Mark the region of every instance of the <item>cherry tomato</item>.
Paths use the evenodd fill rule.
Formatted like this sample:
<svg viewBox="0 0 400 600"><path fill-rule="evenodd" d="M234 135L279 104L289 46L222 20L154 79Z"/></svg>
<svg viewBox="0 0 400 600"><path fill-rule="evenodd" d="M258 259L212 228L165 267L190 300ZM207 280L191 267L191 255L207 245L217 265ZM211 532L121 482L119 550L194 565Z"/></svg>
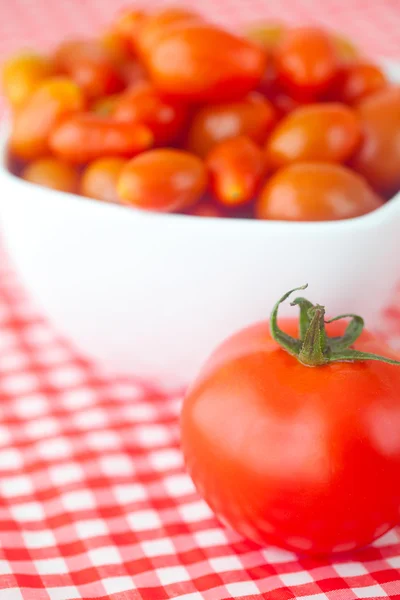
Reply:
<svg viewBox="0 0 400 600"><path fill-rule="evenodd" d="M130 46L127 41L115 32L113 30L104 32L99 41L101 46L104 48L108 56L113 62L114 64L119 65L126 61L131 60L132 56Z"/></svg>
<svg viewBox="0 0 400 600"><path fill-rule="evenodd" d="M10 58L4 63L2 75L3 93L13 108L20 108L27 101L39 84L54 74L54 66L52 62L49 58L33 53L21 53Z"/></svg>
<svg viewBox="0 0 400 600"><path fill-rule="evenodd" d="M138 10L125 9L119 13L114 23L112 28L116 35L120 37L124 41L135 47L135 43L146 18L145 12Z"/></svg>
<svg viewBox="0 0 400 600"><path fill-rule="evenodd" d="M195 205L193 208L190 209L185 213L193 216L208 217L212 217L221 218L225 216L222 208L218 206L213 202L204 200Z"/></svg>
<svg viewBox="0 0 400 600"><path fill-rule="evenodd" d="M61 191L72 193L77 191L79 177L75 168L69 164L58 159L49 157L36 160L27 165L20 176L25 180L35 184Z"/></svg>
<svg viewBox="0 0 400 600"><path fill-rule="evenodd" d="M287 31L276 50L275 61L278 77L283 86L296 98L310 100L317 97L327 89L334 79L339 66L339 61L336 49L331 37L320 29L312 28L298 28Z"/></svg>
<svg viewBox="0 0 400 600"><path fill-rule="evenodd" d="M202 21L202 18L196 13L182 7L168 8L156 12L148 16L143 23L137 37L137 45L138 49L142 55L151 52L155 44L159 42L163 35L174 28L181 27L187 24Z"/></svg>
<svg viewBox="0 0 400 600"><path fill-rule="evenodd" d="M358 152L352 161L352 167L362 174L376 190L387 196L391 196L400 189L400 88L387 88L363 100L358 107L358 114L361 120L363 129L363 142Z"/></svg>
<svg viewBox="0 0 400 600"><path fill-rule="evenodd" d="M149 129L143 125L137 124L118 122L111 118L101 116L90 113L80 113L65 120L51 132L49 143L51 148L55 155L75 164L81 164L107 156L131 157L147 149L152 145L153 137Z"/></svg>
<svg viewBox="0 0 400 600"><path fill-rule="evenodd" d="M60 45L56 51L54 58L58 69L69 76L82 88L89 99L97 98L108 94L112 94L121 90L123 86L123 83L109 53L101 43L93 40L70 40Z"/></svg>
<svg viewBox="0 0 400 600"><path fill-rule="evenodd" d="M125 87L131 87L138 84L148 81L148 77L143 65L138 61L134 59L130 59L119 64L118 70L123 82Z"/></svg>
<svg viewBox="0 0 400 600"><path fill-rule="evenodd" d="M63 77L56 77L45 80L36 90L14 117L10 141L10 149L16 156L25 160L31 160L49 154L49 136L51 131L60 119L74 112L81 111L84 107L84 98L82 92L75 82Z"/></svg>
<svg viewBox="0 0 400 600"><path fill-rule="evenodd" d="M280 546L296 552L320 554L350 550L366 545L397 524L400 505L400 447L398 434L400 371L398 367L377 361L351 362L336 362L312 368L305 366L283 349L271 336L269 322L261 322L238 332L228 339L212 354L186 396L181 414L181 443L187 468L197 488L218 517L244 536L262 545ZM354 343L355 350L396 358L392 350L365 330ZM285 333L298 339L298 327L294 318L279 321ZM344 328L337 322L325 326L329 336L343 336Z"/></svg>
<svg viewBox="0 0 400 600"><path fill-rule="evenodd" d="M113 114L116 119L122 121L135 122L144 124L152 131L156 145L174 141L181 130L187 118L187 108L181 103L163 98L151 84L144 83L135 86L121 95L115 107Z"/></svg>
<svg viewBox="0 0 400 600"><path fill-rule="evenodd" d="M262 22L249 28L245 33L246 38L267 50L273 50L280 41L281 41L285 28L281 23L271 22Z"/></svg>
<svg viewBox="0 0 400 600"><path fill-rule="evenodd" d="M172 149L158 149L144 153L130 161L123 170L120 176L117 188L119 196L123 202L142 209L163 212L171 212L188 208L197 202L203 194L207 185L207 173L203 162L197 157L189 153Z"/></svg>
<svg viewBox="0 0 400 600"><path fill-rule="evenodd" d="M214 147L207 156L205 165L209 168L211 186L216 197L222 204L231 207L246 204L252 200L264 174L265 166L262 150L248 137L241 136L223 141Z"/></svg>
<svg viewBox="0 0 400 600"><path fill-rule="evenodd" d="M388 82L382 70L374 64L366 62L357 62L344 66L339 72L331 93L337 100L349 104L353 104L357 103L362 99L388 86Z"/></svg>
<svg viewBox="0 0 400 600"><path fill-rule="evenodd" d="M116 105L119 100L120 96L119 94L112 95L101 97L95 100L91 106L91 112L92 112L98 115L105 116L110 116L113 114Z"/></svg>
<svg viewBox="0 0 400 600"><path fill-rule="evenodd" d="M153 44L152 48L144 53L144 62L152 80L157 88L164 93L194 102L202 101L213 102L239 99L258 85L266 68L266 53L259 47L224 30L210 24L194 22L185 26L166 29L157 43Z"/></svg>
<svg viewBox="0 0 400 600"><path fill-rule="evenodd" d="M368 185L364 179L349 169L339 165L327 163L309 163L305 162L291 165L281 169L267 182L259 197L256 207L256 216L260 219L299 221L326 221L352 218L363 215L380 207L383 203Z"/></svg>
<svg viewBox="0 0 400 600"><path fill-rule="evenodd" d="M343 162L347 160L355 150L361 139L361 129L359 120L354 111L343 105L336 103L325 104L311 104L297 109L292 112L278 124L267 141L266 148L267 164L275 168L294 162L304 161Z"/></svg>
<svg viewBox="0 0 400 600"><path fill-rule="evenodd" d="M232 103L224 103L205 106L196 113L188 134L188 146L191 151L201 156L205 156L215 144L223 140L241 135L247 135L257 143L262 144L275 123L275 112L271 104L257 93L252 93L241 101Z"/></svg>
<svg viewBox="0 0 400 600"><path fill-rule="evenodd" d="M109 157L96 160L89 164L84 171L82 175L80 189L81 194L85 196L108 202L118 203L119 199L116 188L118 179L123 167L127 164L127 160L119 157Z"/></svg>

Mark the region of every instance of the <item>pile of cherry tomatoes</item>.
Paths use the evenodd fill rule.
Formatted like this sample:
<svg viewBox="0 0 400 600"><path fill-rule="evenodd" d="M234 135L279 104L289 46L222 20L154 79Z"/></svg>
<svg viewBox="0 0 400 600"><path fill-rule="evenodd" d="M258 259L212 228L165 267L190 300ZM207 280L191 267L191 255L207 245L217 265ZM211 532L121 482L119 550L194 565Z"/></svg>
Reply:
<svg viewBox="0 0 400 600"><path fill-rule="evenodd" d="M400 89L390 84L379 67L359 55L349 41L316 27L289 28L268 23L252 28L239 36L184 8L170 8L153 14L126 9L99 38L70 40L60 44L49 57L27 52L8 59L3 70L3 89L12 109L12 128L9 140L10 168L23 179L52 188L153 211L186 213L200 216L233 217L303 221L332 220L360 216L379 207L400 189Z"/></svg>

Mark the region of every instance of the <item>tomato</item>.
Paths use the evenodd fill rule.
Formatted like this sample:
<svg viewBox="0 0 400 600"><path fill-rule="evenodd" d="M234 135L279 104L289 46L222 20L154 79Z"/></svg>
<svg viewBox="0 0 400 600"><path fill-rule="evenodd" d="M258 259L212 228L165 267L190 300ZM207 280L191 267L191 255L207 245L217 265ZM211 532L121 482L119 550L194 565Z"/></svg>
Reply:
<svg viewBox="0 0 400 600"><path fill-rule="evenodd" d="M280 41L281 41L285 28L281 23L271 22L262 22L249 28L245 33L246 38L267 50L273 50Z"/></svg>
<svg viewBox="0 0 400 600"><path fill-rule="evenodd" d="M327 163L309 163L305 162L291 165L281 169L271 178L267 182L259 197L256 208L256 216L260 219L287 220L292 221L325 221L351 218L360 216L380 207L382 202L368 185L364 179L349 169L339 165Z"/></svg>
<svg viewBox="0 0 400 600"><path fill-rule="evenodd" d="M99 41L101 46L104 48L108 56L113 62L114 64L119 65L132 58L132 54L129 46L127 41L115 32L113 30L104 32Z"/></svg>
<svg viewBox="0 0 400 600"><path fill-rule="evenodd" d="M332 90L331 95L339 101L349 104L353 104L357 103L362 99L388 86L388 82L382 70L377 66L371 63L365 62L357 62L344 66L339 73Z"/></svg>
<svg viewBox="0 0 400 600"><path fill-rule="evenodd" d="M121 77L125 87L134 85L142 83L148 80L148 77L145 70L143 65L139 61L130 59L120 63L118 69L120 77Z"/></svg>
<svg viewBox="0 0 400 600"><path fill-rule="evenodd" d="M262 144L275 123L275 112L271 104L260 95L253 92L241 101L232 103L224 103L213 105L206 105L197 112L192 122L188 136L188 146L191 151L204 157L215 144L231 137L242 135L247 135L257 143Z"/></svg>
<svg viewBox="0 0 400 600"><path fill-rule="evenodd" d="M123 170L120 176L117 188L119 196L123 202L142 209L163 212L171 212L185 209L195 204L202 197L207 185L207 173L203 161L191 154L183 151L171 149L158 149L144 153L130 161Z"/></svg>
<svg viewBox="0 0 400 600"><path fill-rule="evenodd" d="M49 154L48 140L51 131L59 120L69 114L80 111L84 108L84 96L75 82L63 77L55 77L46 80L40 85L14 117L10 141L10 149L16 156L25 160L31 160Z"/></svg>
<svg viewBox="0 0 400 600"><path fill-rule="evenodd" d="M34 53L20 53L8 59L3 66L2 76L3 92L9 102L13 108L20 108L27 101L39 84L54 74L54 65L50 59Z"/></svg>
<svg viewBox="0 0 400 600"><path fill-rule="evenodd" d="M159 42L162 38L164 34L175 28L180 28L189 23L193 23L202 21L202 19L196 12L180 7L174 8L167 8L156 12L148 16L144 22L137 37L137 45L138 49L142 55L151 52L155 44Z"/></svg>
<svg viewBox="0 0 400 600"><path fill-rule="evenodd" d="M326 104L311 104L297 109L292 112L278 124L267 141L266 150L267 164L275 168L294 162L305 161L345 162L355 150L361 139L361 127L357 115L349 108L338 103L328 103Z"/></svg>
<svg viewBox="0 0 400 600"><path fill-rule="evenodd" d="M55 155L76 164L82 164L100 158L108 156L131 157L142 151L147 149L152 145L153 137L149 129L144 125L118 122L111 118L88 113L81 113L64 120L51 134L49 141L51 149Z"/></svg>
<svg viewBox="0 0 400 600"><path fill-rule="evenodd" d="M214 217L219 218L225 216L222 208L218 206L213 202L204 200L200 202L186 212L188 214L193 216L208 217Z"/></svg>
<svg viewBox="0 0 400 600"><path fill-rule="evenodd" d="M155 86L164 93L194 102L204 101L211 102L234 100L240 98L257 86L261 79L266 66L266 53L259 47L218 27L205 23L196 22L180 27L170 28L163 32L162 38L143 54L145 65Z"/></svg>
<svg viewBox="0 0 400 600"><path fill-rule="evenodd" d="M187 109L183 104L169 99L163 98L150 83L139 84L128 90L122 95L116 104L113 114L116 119L122 121L135 122L144 124L152 131L156 145L174 141L181 130L187 118Z"/></svg>
<svg viewBox="0 0 400 600"><path fill-rule="evenodd" d="M27 165L24 169L21 174L22 179L30 182L39 185L61 191L73 193L77 191L79 177L76 169L72 166L58 159L49 157L36 160Z"/></svg>
<svg viewBox="0 0 400 600"><path fill-rule="evenodd" d="M324 307L309 304L313 319L307 318L306 335L289 343L301 345L292 355L285 348L281 329L271 331L268 322L261 322L234 334L213 353L184 399L181 420L181 443L187 468L198 490L218 516L245 537L263 545L275 545L300 553L321 554L351 550L366 545L398 523L400 504L400 468L399 413L400 369L392 364L366 359L358 354L357 362L340 362L339 356L357 354L344 344L345 351L335 350L335 362L311 367L301 363L298 354L309 355L313 349L310 339L323 318ZM365 330L354 343L356 351L397 358L392 350ZM330 348L335 343L333 337L343 335L344 327L336 322L326 326ZM296 319L287 319L279 324L288 335L298 337Z"/></svg>
<svg viewBox="0 0 400 600"><path fill-rule="evenodd" d="M296 98L311 100L316 98L327 89L334 79L339 66L339 61L334 43L328 34L319 29L313 28L296 28L287 32L278 46L275 55L275 61L278 77L283 86Z"/></svg>
<svg viewBox="0 0 400 600"><path fill-rule="evenodd" d="M232 207L246 204L252 200L260 183L265 170L265 163L262 150L248 137L242 136L223 141L214 147L207 156L206 165L209 170L211 187L217 199L224 205Z"/></svg>
<svg viewBox="0 0 400 600"><path fill-rule="evenodd" d="M93 40L70 40L60 45L55 53L54 59L59 70L69 76L82 88L89 99L97 98L108 94L112 94L122 89L123 83L110 54L101 43Z"/></svg>
<svg viewBox="0 0 400 600"><path fill-rule="evenodd" d="M352 167L362 174L377 191L390 197L400 189L400 88L387 88L363 100L358 107L358 114L361 120L363 129L363 142L352 163Z"/></svg>
<svg viewBox="0 0 400 600"><path fill-rule="evenodd" d="M128 160L118 157L106 157L94 161L87 166L82 175L80 189L82 195L104 201L118 203L119 199L116 188L118 179L123 167L124 167Z"/></svg>
<svg viewBox="0 0 400 600"><path fill-rule="evenodd" d="M112 29L122 40L131 44L134 46L146 18L146 13L140 10L123 9L118 15L113 25Z"/></svg>
<svg viewBox="0 0 400 600"><path fill-rule="evenodd" d="M105 116L110 116L113 114L116 105L119 100L120 96L119 94L112 95L101 97L95 100L91 106L91 111L98 115Z"/></svg>

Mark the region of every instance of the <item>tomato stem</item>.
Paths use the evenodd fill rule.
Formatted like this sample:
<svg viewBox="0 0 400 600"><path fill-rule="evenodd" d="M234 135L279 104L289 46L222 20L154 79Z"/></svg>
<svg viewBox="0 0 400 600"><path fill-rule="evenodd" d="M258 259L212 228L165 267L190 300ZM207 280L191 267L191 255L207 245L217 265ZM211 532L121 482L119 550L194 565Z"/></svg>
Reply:
<svg viewBox="0 0 400 600"><path fill-rule="evenodd" d="M361 334L364 326L364 320L360 316L352 314L343 314L327 321L325 319L325 307L318 304L314 305L307 299L300 297L291 302L291 306L300 306L299 326L300 340L290 336L279 328L277 321L279 307L293 292L306 289L309 284L305 284L288 292L281 297L275 305L272 311L270 321L271 335L278 344L290 354L294 356L304 365L313 367L320 366L334 362L349 362L371 360L383 362L394 365L400 365L400 361L395 360L375 354L362 352L351 348L352 344L356 341ZM343 335L338 337L331 337L327 336L325 324L347 317L351 319Z"/></svg>

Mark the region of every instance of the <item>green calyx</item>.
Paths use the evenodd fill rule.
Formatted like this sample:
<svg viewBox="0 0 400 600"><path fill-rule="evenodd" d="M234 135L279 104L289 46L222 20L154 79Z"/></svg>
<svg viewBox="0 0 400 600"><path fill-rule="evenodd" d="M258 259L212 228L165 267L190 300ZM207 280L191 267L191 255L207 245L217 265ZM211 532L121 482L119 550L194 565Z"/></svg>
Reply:
<svg viewBox="0 0 400 600"><path fill-rule="evenodd" d="M318 304L314 305L302 296L291 302L291 306L299 306L300 310L299 330L300 334L300 339L293 338L278 327L277 319L279 307L293 292L306 289L308 284L289 291L280 298L273 308L270 319L271 335L278 344L290 354L294 356L303 364L311 367L320 366L335 362L350 362L372 360L383 362L394 365L400 365L400 361L395 360L371 353L367 353L356 350L351 347L361 334L364 326L364 321L360 316L349 314L340 315L328 321L325 321L325 307ZM343 335L339 337L328 337L324 325L343 318L351 318Z"/></svg>

